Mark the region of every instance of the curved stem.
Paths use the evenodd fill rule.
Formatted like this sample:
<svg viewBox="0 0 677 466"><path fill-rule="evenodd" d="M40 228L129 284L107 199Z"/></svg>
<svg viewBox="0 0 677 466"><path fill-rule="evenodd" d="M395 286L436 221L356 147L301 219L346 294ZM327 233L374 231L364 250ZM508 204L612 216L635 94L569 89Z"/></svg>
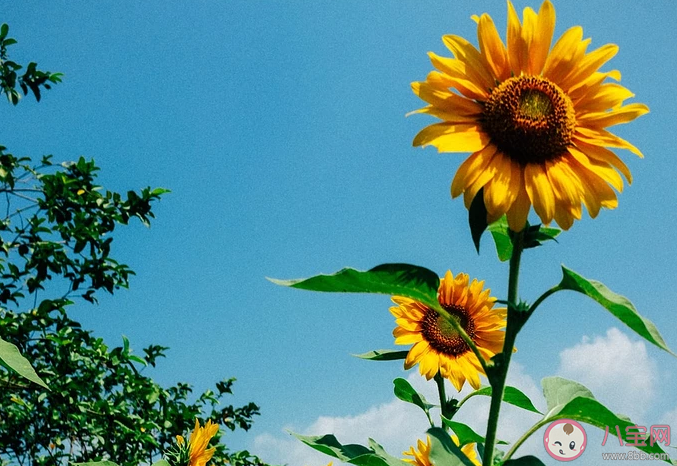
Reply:
<svg viewBox="0 0 677 466"><path fill-rule="evenodd" d="M509 270L508 297L508 313L503 350L501 354L500 365L495 366L491 374L487 373L492 389L491 401L485 443L483 465L492 466L500 410L511 356L514 348L514 344L519 328L516 315L517 309L513 306L518 300L518 288L520 261L523 248L524 230L513 235L513 252L510 259Z"/></svg>
<svg viewBox="0 0 677 466"><path fill-rule="evenodd" d="M538 422L522 435L512 446L505 455L503 459L505 461L509 460L518 448L534 433L541 427L552 421L552 419L548 419L546 420L542 420Z"/></svg>
<svg viewBox="0 0 677 466"><path fill-rule="evenodd" d="M433 308L437 313L443 317L452 325L459 335L473 352L479 361L479 363L486 374L489 366L480 352L475 343L458 321L447 311L439 305Z"/></svg>
<svg viewBox="0 0 677 466"><path fill-rule="evenodd" d="M531 305L528 311L528 314L531 315L540 304L548 297L556 292L561 290L562 289L560 285L556 285L545 292Z"/></svg>

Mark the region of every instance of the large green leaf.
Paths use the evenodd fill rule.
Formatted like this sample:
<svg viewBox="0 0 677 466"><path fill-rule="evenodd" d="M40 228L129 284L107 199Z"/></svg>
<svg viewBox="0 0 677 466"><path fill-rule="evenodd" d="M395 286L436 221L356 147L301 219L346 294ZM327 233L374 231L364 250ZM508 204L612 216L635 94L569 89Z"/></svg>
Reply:
<svg viewBox="0 0 677 466"><path fill-rule="evenodd" d="M152 466L170 466L169 462L168 461L164 459L160 459L152 464Z"/></svg>
<svg viewBox="0 0 677 466"><path fill-rule="evenodd" d="M616 317L639 335L660 348L677 357L668 347L655 325L649 320L640 315L634 306L627 298L612 291L606 287L603 283L593 280L586 279L575 272L563 266L562 265L563 275L562 282L558 285L560 289L564 289L576 291L586 295L599 303Z"/></svg>
<svg viewBox="0 0 677 466"><path fill-rule="evenodd" d="M484 203L483 188L481 188L471 203L469 210L469 225L472 239L478 254L480 250L480 240L482 235L487 228L487 216L488 212Z"/></svg>
<svg viewBox="0 0 677 466"><path fill-rule="evenodd" d="M431 448L429 457L433 465L438 466L474 466L472 462L465 455L453 442L449 434L443 429L435 427L428 430L427 432L430 437L431 443Z"/></svg>
<svg viewBox="0 0 677 466"><path fill-rule="evenodd" d="M429 409L435 406L435 405L428 403L424 396L418 393L411 385L408 381L402 378L398 378L393 381L394 387L394 393L396 397L403 401L414 404L419 407L428 415L429 413Z"/></svg>
<svg viewBox="0 0 677 466"><path fill-rule="evenodd" d="M1 365L17 373L23 377L49 390L49 387L42 381L33 368L28 360L22 356L16 346L4 340L0 339L0 365Z"/></svg>
<svg viewBox="0 0 677 466"><path fill-rule="evenodd" d="M338 459L343 462L363 466L409 466L407 463L386 453L380 445L371 439L369 440L371 448L355 444L342 445L333 435L329 434L321 436L304 436L299 434L291 433L297 438L307 445L314 449L330 456Z"/></svg>
<svg viewBox="0 0 677 466"><path fill-rule="evenodd" d="M308 290L330 292L377 293L402 296L410 298L435 308L440 307L436 297L439 285L439 278L436 273L428 269L413 265L396 263L379 265L367 271L359 271L349 268L345 268L333 275L319 275L304 279L283 280L273 279L268 279L279 285Z"/></svg>
<svg viewBox="0 0 677 466"><path fill-rule="evenodd" d="M549 377L542 380L543 391L548 407L548 412L538 424L545 425L559 419L570 419L588 424L602 429L619 427L620 431L624 432L627 427L637 426L625 416L615 414L595 399L592 393L584 386L576 382L559 377ZM664 452L657 443L653 445L637 446L639 450L649 453L655 454Z"/></svg>
<svg viewBox="0 0 677 466"><path fill-rule="evenodd" d="M506 386L504 390L503 401L505 402L532 412L542 414L535 407L529 398L517 388L510 386ZM493 387L487 386L479 389L469 394L467 398L478 395L491 396Z"/></svg>
<svg viewBox="0 0 677 466"><path fill-rule="evenodd" d="M467 444L474 443L482 444L485 442L485 438L478 434L470 427L465 424L461 423L442 417L442 421L446 426L450 427L458 438L459 446L462 447ZM498 439L497 444L507 445L508 443Z"/></svg>
<svg viewBox="0 0 677 466"><path fill-rule="evenodd" d="M396 360L401 360L405 359L408 353L408 350L394 350L382 349L380 350L376 350L362 354L354 355L356 357L369 360L385 361Z"/></svg>

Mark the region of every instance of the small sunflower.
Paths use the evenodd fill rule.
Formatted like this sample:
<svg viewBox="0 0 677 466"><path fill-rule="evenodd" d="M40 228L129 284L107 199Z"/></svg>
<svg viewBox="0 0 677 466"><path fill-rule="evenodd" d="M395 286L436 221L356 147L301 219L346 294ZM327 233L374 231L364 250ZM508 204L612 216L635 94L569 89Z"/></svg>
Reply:
<svg viewBox="0 0 677 466"><path fill-rule="evenodd" d="M588 53L589 39L584 39L582 27L575 26L566 31L551 48L555 22L555 10L550 1L546 0L537 14L532 8L525 8L522 23L512 4L508 1L507 48L503 43L489 14L472 17L478 24L479 50L464 38L454 35L443 36L443 41L455 57L450 58L428 53L436 70L430 73L425 81L412 83L413 92L430 105L412 113L427 113L444 121L425 127L413 140L414 146L434 145L441 152L473 152L459 167L451 186L452 198L462 194L467 208L482 188L489 224L506 214L509 226L514 232L524 229L531 205L544 224L554 221L565 230L571 227L575 219L580 219L583 204L592 218L597 216L601 207L614 208L618 205L614 187L620 193L624 185L620 173L631 183L633 179L628 168L609 148L624 148L641 157L641 152L632 144L608 131L607 127L632 121L650 110L641 103L622 104L634 93L617 83L608 82L607 78L620 82L620 73L616 70L604 72L598 70L617 53L618 47L610 43Z"/></svg>
<svg viewBox="0 0 677 466"><path fill-rule="evenodd" d="M404 458L403 461L410 463L416 466L432 466L429 457L431 447L429 435L427 436L426 443L419 439L417 442L418 452L413 446L407 451L402 454L406 456L411 456L414 458ZM461 450L472 463L477 466L481 466L475 447L474 443L463 445ZM459 442L458 437L453 434L451 437L454 443L458 446Z"/></svg>
<svg viewBox="0 0 677 466"><path fill-rule="evenodd" d="M405 369L409 369L418 363L420 373L430 380L439 372L452 383L459 392L466 380L477 390L480 386L479 374L485 374L479 361L473 352L451 324L434 310L419 302L405 297L394 296L392 300L397 305L390 308L397 326L393 332L396 344L404 345L413 344L407 355L404 365ZM507 312L505 308L492 309L496 298L489 296L490 290L483 290L484 281L479 282L475 279L469 284L468 274L460 273L454 278L449 270L441 280L438 291L438 301L443 308L456 319L478 348L480 353L487 360L502 351Z"/></svg>
<svg viewBox="0 0 677 466"><path fill-rule="evenodd" d="M176 435L176 445L169 451L165 455L171 466L206 466L207 461L210 461L216 449L215 447L207 449L208 444L212 438L218 431L218 425L209 420L204 426L200 426L199 422L196 418L195 426L187 443L182 435Z"/></svg>

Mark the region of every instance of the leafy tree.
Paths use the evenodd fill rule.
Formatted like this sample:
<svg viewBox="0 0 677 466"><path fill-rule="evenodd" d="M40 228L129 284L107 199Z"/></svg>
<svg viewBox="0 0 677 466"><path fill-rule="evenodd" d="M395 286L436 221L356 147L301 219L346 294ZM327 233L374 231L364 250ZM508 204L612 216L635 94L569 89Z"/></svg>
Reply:
<svg viewBox="0 0 677 466"><path fill-rule="evenodd" d="M238 428L248 430L260 409L253 402L240 407L219 404L231 392L235 379L227 379L196 397L190 385L183 382L165 389L143 373L147 366L155 366L158 359L165 356L166 347L151 345L139 356L132 354L128 340L123 337L123 346L111 348L68 316L67 309L78 298L94 303L100 290L110 293L128 286L132 270L111 256L114 229L136 218L147 226L154 217L152 206L168 190L146 188L121 195L96 184L97 167L92 159L55 165L51 156L43 156L38 164L27 157L16 157L0 145L0 465L56 465L95 460L110 460L124 466L152 462L174 443L174 434L184 434L191 429L196 418L211 418L230 430ZM39 71L32 61L21 75L22 66L9 60L7 48L17 42L7 36L9 28L3 24L0 28L0 94L5 93L14 106L21 98L20 90L40 100L40 91L61 80L61 74ZM219 442L212 464L263 465L260 460L246 451L232 452ZM33 370L21 365L24 361L16 349L27 358L42 379L28 375L30 380L48 385L49 390L42 389L22 376Z"/></svg>

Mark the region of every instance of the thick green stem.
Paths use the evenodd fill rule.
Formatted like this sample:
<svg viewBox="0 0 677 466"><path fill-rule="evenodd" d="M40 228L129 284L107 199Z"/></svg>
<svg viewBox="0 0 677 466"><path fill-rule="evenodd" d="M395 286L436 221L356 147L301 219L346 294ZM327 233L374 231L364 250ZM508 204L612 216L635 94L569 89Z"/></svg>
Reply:
<svg viewBox="0 0 677 466"><path fill-rule="evenodd" d="M440 403L441 411L441 416L444 417L449 418L448 407L448 401L446 397L446 392L444 384L444 379L439 372L435 375L434 379L437 385ZM447 430L447 427L442 420L441 424L444 429Z"/></svg>
<svg viewBox="0 0 677 466"><path fill-rule="evenodd" d="M492 388L492 394L485 443L483 466L492 466L496 441L498 421L510 360L514 347L515 340L520 327L516 319L518 310L514 307L518 300L518 285L520 262L523 249L523 243L524 235L522 231L513 235L513 250L509 266L508 301L508 313L504 345L499 364L494 367L491 374L487 374Z"/></svg>

